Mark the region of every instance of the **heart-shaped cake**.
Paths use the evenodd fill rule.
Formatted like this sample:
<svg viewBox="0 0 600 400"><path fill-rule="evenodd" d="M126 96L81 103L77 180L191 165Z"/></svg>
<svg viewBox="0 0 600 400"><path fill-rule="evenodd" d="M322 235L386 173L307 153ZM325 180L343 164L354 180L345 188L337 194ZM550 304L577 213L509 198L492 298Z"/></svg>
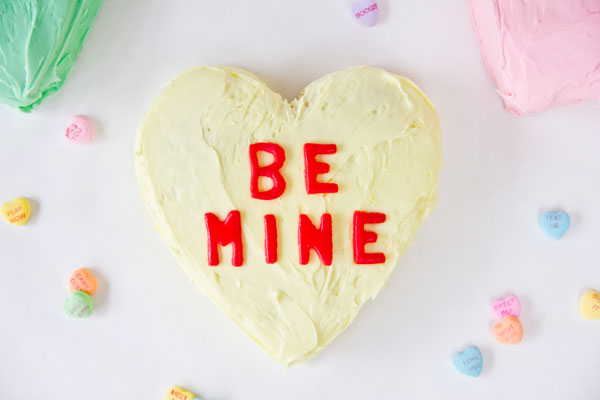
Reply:
<svg viewBox="0 0 600 400"><path fill-rule="evenodd" d="M17 107L24 111L29 111L44 99L61 88L78 56L84 40L101 4L102 0L10 0L0 2L0 14L2 21L0 25L0 95L0 102Z"/></svg>
<svg viewBox="0 0 600 400"><path fill-rule="evenodd" d="M152 103L140 125L136 143L135 164L142 195L157 228L190 279L273 358L286 365L306 361L316 354L353 321L363 304L382 289L398 261L412 243L414 235L435 204L442 159L440 126L435 110L423 93L411 81L376 68L356 67L324 76L306 87L300 97L289 103L247 71L223 67L196 67L175 77Z"/></svg>

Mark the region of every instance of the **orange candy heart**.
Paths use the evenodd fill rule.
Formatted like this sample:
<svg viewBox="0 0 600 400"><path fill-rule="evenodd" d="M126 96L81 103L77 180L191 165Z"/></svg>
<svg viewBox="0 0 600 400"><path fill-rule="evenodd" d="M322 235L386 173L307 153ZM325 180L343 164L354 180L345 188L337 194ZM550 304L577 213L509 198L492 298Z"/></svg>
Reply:
<svg viewBox="0 0 600 400"><path fill-rule="evenodd" d="M523 335L523 328L518 318L511 315L507 315L502 320L493 327L493 331L495 339L498 341L505 344L517 344L521 342Z"/></svg>
<svg viewBox="0 0 600 400"><path fill-rule="evenodd" d="M85 268L81 268L73 272L69 280L69 289L71 292L77 290L85 292L90 295L95 294L97 287L97 281L89 270Z"/></svg>

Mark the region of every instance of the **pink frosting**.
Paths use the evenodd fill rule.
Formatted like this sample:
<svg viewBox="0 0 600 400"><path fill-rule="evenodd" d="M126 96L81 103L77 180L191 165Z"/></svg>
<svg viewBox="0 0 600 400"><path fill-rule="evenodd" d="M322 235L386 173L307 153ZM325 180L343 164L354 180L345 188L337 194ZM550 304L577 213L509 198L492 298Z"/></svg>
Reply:
<svg viewBox="0 0 600 400"><path fill-rule="evenodd" d="M482 55L488 71L495 82L498 93L502 96L506 110L516 114L521 114L537 112L553 107L576 103L586 99L600 99L600 0L469 0L474 27L478 36Z"/></svg>

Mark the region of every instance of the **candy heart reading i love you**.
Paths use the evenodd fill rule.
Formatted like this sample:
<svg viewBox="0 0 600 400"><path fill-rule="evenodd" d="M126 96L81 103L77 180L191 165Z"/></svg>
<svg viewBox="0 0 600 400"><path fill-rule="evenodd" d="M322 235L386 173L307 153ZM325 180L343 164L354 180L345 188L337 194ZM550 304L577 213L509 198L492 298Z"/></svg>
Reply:
<svg viewBox="0 0 600 400"><path fill-rule="evenodd" d="M69 280L69 290L72 291L79 290L87 293L92 296L96 291L97 287L97 282L95 278L89 270L85 268L81 268L73 272Z"/></svg>
<svg viewBox="0 0 600 400"><path fill-rule="evenodd" d="M502 320L493 327L493 331L495 339L498 341L505 344L517 344L521 342L523 335L523 329L521 324L518 318L512 315L507 315Z"/></svg>
<svg viewBox="0 0 600 400"><path fill-rule="evenodd" d="M546 212L541 215L538 222L541 230L548 237L552 239L557 240L561 238L565 234L568 229L570 225L570 217L566 212L562 211L556 212Z"/></svg>
<svg viewBox="0 0 600 400"><path fill-rule="evenodd" d="M47 97L59 90L64 83L82 47L84 39L101 4L102 0L12 0L0 2L0 15L2 19L0 26L0 94L0 102L17 107L24 111L29 111Z"/></svg>
<svg viewBox="0 0 600 400"><path fill-rule="evenodd" d="M508 315L512 315L516 317L520 316L521 309L521 305L519 299L515 296L508 296L504 298L496 301L492 304L492 309L495 317L499 320Z"/></svg>
<svg viewBox="0 0 600 400"><path fill-rule="evenodd" d="M464 350L456 354L452 359L453 363L458 371L467 376L476 377L480 375L482 370L483 363L483 359L481 351L477 347L473 346L469 346Z"/></svg>
<svg viewBox="0 0 600 400"><path fill-rule="evenodd" d="M69 125L65 131L65 137L73 143L80 144L85 144L90 143L94 136L94 130L92 125L88 119L84 116L80 115L75 115L72 119Z"/></svg>
<svg viewBox="0 0 600 400"><path fill-rule="evenodd" d="M135 153L136 172L143 198L157 228L189 278L273 358L286 365L303 362L315 356L353 321L364 303L376 296L411 243L424 218L430 214L437 200L437 190L441 167L441 131L435 110L423 93L409 80L376 68L356 67L324 76L306 87L298 99L288 102L247 71L224 67L194 67L172 80L151 104L139 127Z"/></svg>
<svg viewBox="0 0 600 400"><path fill-rule="evenodd" d="M579 308L580 314L584 319L591 320L600 319L600 293L595 290L589 290L582 295L579 302Z"/></svg>
<svg viewBox="0 0 600 400"><path fill-rule="evenodd" d="M72 292L63 305L63 309L66 314L71 317L78 318L86 318L90 316L94 308L93 303L91 296L86 293L82 291L77 290Z"/></svg>
<svg viewBox="0 0 600 400"><path fill-rule="evenodd" d="M5 220L10 224L19 226L27 223L30 217L30 206L28 200L22 197L19 197L9 202L3 203L0 208L0 212Z"/></svg>
<svg viewBox="0 0 600 400"><path fill-rule="evenodd" d="M351 4L350 11L352 16L355 21L362 25L367 26L372 26L376 23L379 11L379 6L377 2L372 0L362 0Z"/></svg>
<svg viewBox="0 0 600 400"><path fill-rule="evenodd" d="M473 22L485 64L508 111L517 114L533 113L553 107L577 103L585 99L600 99L600 13L600 2L596 0L469 0Z"/></svg>

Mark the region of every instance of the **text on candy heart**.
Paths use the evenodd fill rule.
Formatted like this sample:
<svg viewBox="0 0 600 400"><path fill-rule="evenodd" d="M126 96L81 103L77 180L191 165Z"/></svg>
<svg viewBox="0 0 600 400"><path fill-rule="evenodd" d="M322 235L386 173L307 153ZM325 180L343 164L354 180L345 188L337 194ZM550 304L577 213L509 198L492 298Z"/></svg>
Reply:
<svg viewBox="0 0 600 400"><path fill-rule="evenodd" d="M250 174L250 196L255 199L268 201L280 197L286 189L286 182L280 171L285 161L285 150L275 143L260 142L249 145ZM218 246L232 245L231 265L238 267L244 265L241 220L241 216L239 210L231 210L222 222L214 213L205 213L205 222L207 230L208 262L209 266L216 266L220 264ZM315 226L306 214L299 214L298 231L299 261L301 266L308 264L311 249L315 251L324 265L332 265L333 245L332 218L328 212L321 216L319 228ZM377 242L377 233L365 229L366 224L379 224L385 222L386 214L356 210L353 216L353 256L355 264L385 264L385 254L378 252L365 252L365 244ZM331 182L318 182L318 175L328 173L330 169L329 164L315 160L318 155L331 155L337 153L337 146L333 144L325 144L305 143L304 148L304 176L307 195L334 193L338 193L338 184ZM277 229L276 216L268 213L264 218L265 241L264 246L266 264L277 263ZM267 152L273 156L273 162L268 165L259 165L258 152ZM270 179L273 184L270 189L260 190L259 181L260 177Z"/></svg>
<svg viewBox="0 0 600 400"><path fill-rule="evenodd" d="M355 13L355 17L358 19L359 19L369 13L377 9L377 3L375 3Z"/></svg>

